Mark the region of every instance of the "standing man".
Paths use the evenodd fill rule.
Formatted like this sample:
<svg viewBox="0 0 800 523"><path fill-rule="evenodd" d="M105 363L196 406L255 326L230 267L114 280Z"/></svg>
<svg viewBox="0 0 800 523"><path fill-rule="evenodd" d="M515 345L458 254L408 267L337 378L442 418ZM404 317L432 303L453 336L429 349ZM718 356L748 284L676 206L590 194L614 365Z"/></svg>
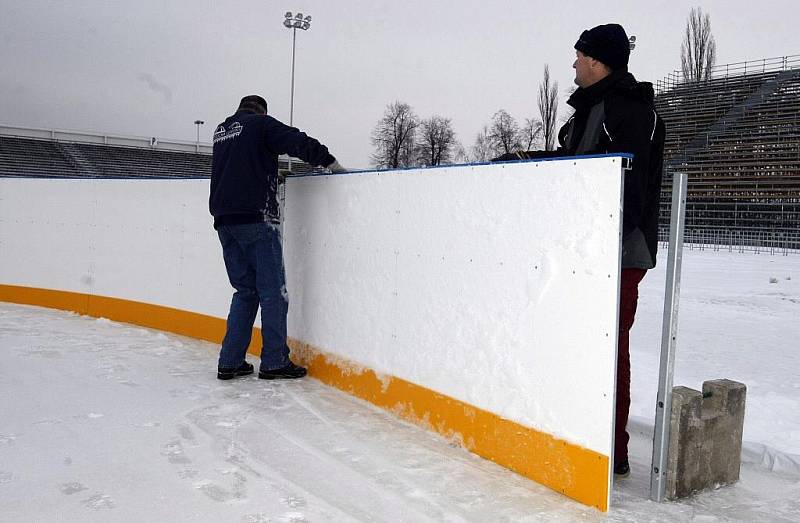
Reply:
<svg viewBox="0 0 800 523"><path fill-rule="evenodd" d="M656 265L659 201L662 177L665 128L653 105L654 93L651 83L639 82L627 70L630 51L629 39L623 27L617 24L606 24L584 31L575 45L577 57L573 65L576 71L575 82L579 87L566 102L575 109L575 113L559 132L560 152L566 155L609 153L630 153L634 156L632 166L624 175L624 201L616 399L614 473L623 477L629 475L628 448L629 435L626 430L630 404L630 371L629 332L634 320L638 298L638 285L647 271Z"/></svg>
<svg viewBox="0 0 800 523"><path fill-rule="evenodd" d="M251 95L243 98L236 112L217 127L213 137L213 154L209 206L221 244L228 277L235 290L227 320L227 329L221 348L218 365L218 379L225 380L253 373L254 369L245 359L257 310L261 306L263 342L259 375L263 379L286 379L301 378L306 375L306 369L290 361L287 343L287 325L288 297L286 289L281 239L278 225L280 219L277 195L278 177L278 155L287 154L299 158L314 166L327 166L332 172L344 172L343 168L321 143L295 128L290 127L267 115L267 103L261 96Z"/></svg>

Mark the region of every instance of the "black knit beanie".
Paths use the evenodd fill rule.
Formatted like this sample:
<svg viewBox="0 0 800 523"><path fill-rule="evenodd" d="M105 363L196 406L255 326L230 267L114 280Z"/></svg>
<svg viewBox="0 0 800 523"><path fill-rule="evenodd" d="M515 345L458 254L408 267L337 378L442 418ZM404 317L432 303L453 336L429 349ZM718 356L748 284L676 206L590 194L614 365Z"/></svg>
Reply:
<svg viewBox="0 0 800 523"><path fill-rule="evenodd" d="M624 28L618 24L605 24L584 31L575 45L575 49L603 63L613 70L618 70L627 68L630 52L630 43Z"/></svg>

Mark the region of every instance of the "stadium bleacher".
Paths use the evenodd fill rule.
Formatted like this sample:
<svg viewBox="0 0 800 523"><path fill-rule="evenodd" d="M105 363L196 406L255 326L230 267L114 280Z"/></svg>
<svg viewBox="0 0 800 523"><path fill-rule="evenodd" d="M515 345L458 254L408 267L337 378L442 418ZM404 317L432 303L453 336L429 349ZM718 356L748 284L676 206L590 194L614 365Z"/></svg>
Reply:
<svg viewBox="0 0 800 523"><path fill-rule="evenodd" d="M688 82L678 71L657 83L656 106L667 127L665 150L665 177L661 205L661 238L665 239L669 221L672 178L677 171L689 174L686 221L687 240L705 243L750 243L753 247L800 249L800 55L714 67L709 79Z"/></svg>
<svg viewBox="0 0 800 523"><path fill-rule="evenodd" d="M122 145L103 143L88 143L92 141L109 141L107 136L80 133L47 131L19 128L0 128L0 177L118 178L209 178L211 173L210 146L197 144L117 137L115 141L142 145ZM295 159L291 163L291 172L296 173L305 173L312 170L308 164ZM288 170L288 158L280 157L279 168Z"/></svg>
<svg viewBox="0 0 800 523"><path fill-rule="evenodd" d="M0 176L16 177L23 176L39 176L48 177L79 176L79 172L74 167L52 142L6 137L0 137Z"/></svg>
<svg viewBox="0 0 800 523"><path fill-rule="evenodd" d="M12 177L26 176L47 177L109 177L113 178L164 177L210 177L211 157L206 154L151 150L125 147L57 142L22 138L0 137L0 175Z"/></svg>

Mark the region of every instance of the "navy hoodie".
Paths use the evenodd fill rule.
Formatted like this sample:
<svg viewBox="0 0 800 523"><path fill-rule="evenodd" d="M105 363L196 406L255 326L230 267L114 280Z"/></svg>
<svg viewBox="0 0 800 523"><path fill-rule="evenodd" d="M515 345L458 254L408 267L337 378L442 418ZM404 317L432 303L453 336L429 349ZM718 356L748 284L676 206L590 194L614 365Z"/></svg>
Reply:
<svg viewBox="0 0 800 523"><path fill-rule="evenodd" d="M212 174L210 188L209 209L214 218L214 225L253 223L267 220L277 224L279 217L277 196L278 176L278 155L285 154L299 158L314 166L328 166L336 160L324 145L295 128L286 125L272 117L247 110L239 110L216 127L213 138Z"/></svg>

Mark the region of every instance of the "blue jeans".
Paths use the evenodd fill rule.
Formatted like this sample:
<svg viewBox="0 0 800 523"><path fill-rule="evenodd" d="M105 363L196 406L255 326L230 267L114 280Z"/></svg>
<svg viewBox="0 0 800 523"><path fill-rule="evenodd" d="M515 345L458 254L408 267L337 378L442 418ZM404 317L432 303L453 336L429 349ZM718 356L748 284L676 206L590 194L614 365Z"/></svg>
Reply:
<svg viewBox="0 0 800 523"><path fill-rule="evenodd" d="M235 291L233 295L227 322L227 329L220 352L219 368L235 368L242 364L251 339L252 330L257 310L261 305L262 333L263 342L260 371L279 369L289 363L287 342L287 323L288 299L286 291L281 239L277 226L267 223L222 225L217 228L222 247L224 260L229 280Z"/></svg>

